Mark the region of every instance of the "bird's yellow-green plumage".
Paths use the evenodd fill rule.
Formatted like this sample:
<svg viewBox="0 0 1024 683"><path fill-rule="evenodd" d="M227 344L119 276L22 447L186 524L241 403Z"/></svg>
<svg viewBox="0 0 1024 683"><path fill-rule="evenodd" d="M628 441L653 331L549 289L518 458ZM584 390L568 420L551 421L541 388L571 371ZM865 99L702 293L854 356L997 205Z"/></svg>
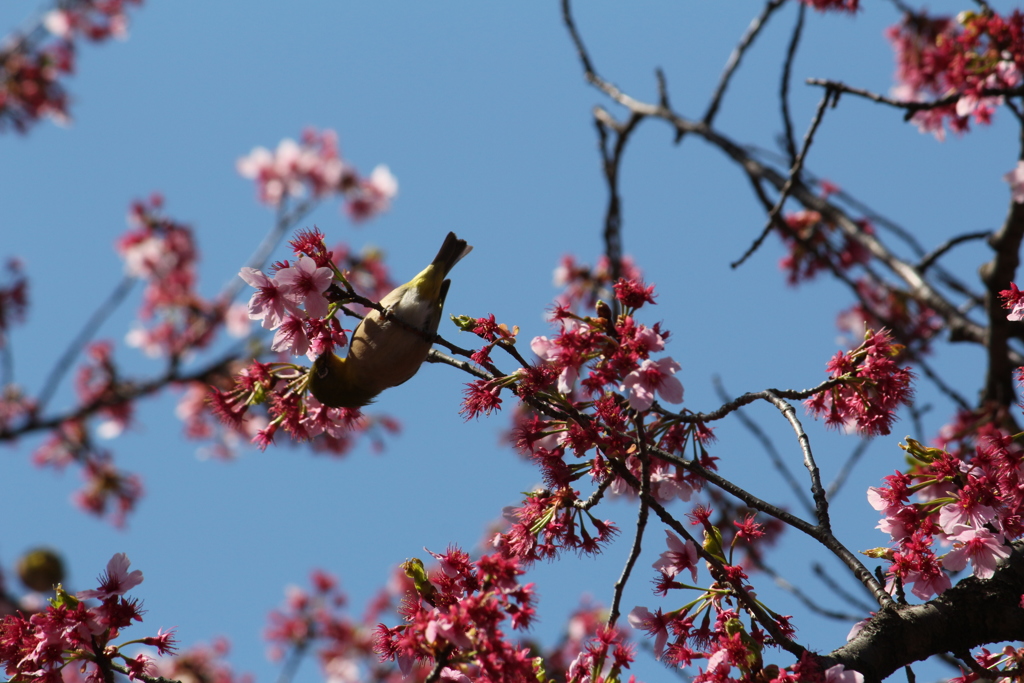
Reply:
<svg viewBox="0 0 1024 683"><path fill-rule="evenodd" d="M409 282L396 288L379 302L388 314L384 315L372 309L353 333L347 355L343 360L332 353L326 353L317 358L310 371L309 386L311 393L323 404L333 407L360 408L368 404L382 391L405 382L416 373L428 354L437 330L450 281L446 277L451 268L473 249L451 231L432 262Z"/></svg>

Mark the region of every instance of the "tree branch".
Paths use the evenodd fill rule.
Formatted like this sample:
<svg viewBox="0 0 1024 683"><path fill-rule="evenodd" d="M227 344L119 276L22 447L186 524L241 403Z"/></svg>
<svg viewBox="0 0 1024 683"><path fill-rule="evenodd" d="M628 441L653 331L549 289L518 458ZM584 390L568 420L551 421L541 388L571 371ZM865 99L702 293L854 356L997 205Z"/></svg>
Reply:
<svg viewBox="0 0 1024 683"><path fill-rule="evenodd" d="M702 120L707 126L712 124L733 74L734 74L747 50L751 45L765 25L772 14L782 5L785 0L769 0L760 14L752 20L746 31L731 53Z"/></svg>
<svg viewBox="0 0 1024 683"><path fill-rule="evenodd" d="M962 652L983 644L1024 639L1024 609L1019 605L1024 591L1024 559L1019 542L1010 557L998 568L994 576L987 580L970 577L962 580L938 597L924 604L884 609L872 618L856 638L830 654L828 659L861 672L868 681L880 681L903 666L946 652Z"/></svg>

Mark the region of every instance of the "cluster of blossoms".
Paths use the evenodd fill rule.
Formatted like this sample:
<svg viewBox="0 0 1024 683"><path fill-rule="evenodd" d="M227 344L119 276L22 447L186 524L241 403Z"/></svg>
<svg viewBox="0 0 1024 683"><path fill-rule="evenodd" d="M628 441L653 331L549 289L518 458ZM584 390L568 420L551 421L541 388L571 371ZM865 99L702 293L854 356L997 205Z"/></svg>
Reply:
<svg viewBox="0 0 1024 683"><path fill-rule="evenodd" d="M1020 538L1024 531L1021 521L1024 510L1024 453L1009 436L1000 436L994 427L984 438L979 439L974 452L956 455L941 448L926 447L909 438L903 447L914 463L907 472L897 472L885 478L886 485L869 489L868 500L884 517L877 527L890 535L896 547L872 552L891 561L889 572L891 588L897 579L921 599L928 599L950 587L950 580L944 569L957 573L970 563L974 576L990 579L998 561L1011 553L1007 542ZM933 548L934 542L951 549L939 558Z"/></svg>
<svg viewBox="0 0 1024 683"><path fill-rule="evenodd" d="M1010 556L1009 543L1024 536L1024 452L1008 429L1013 422L998 411L987 410L978 412L960 411L955 422L942 430L936 447L926 447L909 437L903 446L911 463L910 469L887 476L884 485L868 489L868 502L884 516L877 528L889 534L896 547L876 549L869 554L889 560L890 591L907 585L915 596L925 600L941 593L952 585L947 572L958 572L970 565L974 576L984 579L992 577L1000 560ZM1010 289L1000 292L1010 320L1024 320L1024 294L1012 283ZM949 550L939 556L935 549L936 544Z"/></svg>
<svg viewBox="0 0 1024 683"><path fill-rule="evenodd" d="M11 679L60 683L65 670L81 669L87 681L111 680L112 666L122 667L133 681L140 675L156 675L157 670L154 658L147 654L127 655L123 651L126 647L143 645L155 648L158 655L172 654L176 648L172 632L157 631L157 635L119 643L114 642L133 621L143 621L139 601L123 595L143 581L142 571L129 571L129 560L123 553L112 556L97 589L82 591L73 597L57 585L56 596L45 609L29 616L20 613L6 616L0 621L0 660ZM98 599L99 604L90 606L84 601Z"/></svg>
<svg viewBox="0 0 1024 683"><path fill-rule="evenodd" d="M856 279L856 289L859 301L850 308L837 315L837 325L849 339L861 339L869 329L887 328L892 336L915 353L925 353L930 349L931 343L944 326L944 320L931 308L906 292L868 277Z"/></svg>
<svg viewBox="0 0 1024 683"><path fill-rule="evenodd" d="M784 220L787 230L777 229L788 252L780 261L780 266L787 274L787 281L791 286L814 279L819 272L836 270L845 271L858 264L866 263L870 258L869 252L856 240L844 234L835 243L836 226L823 218L819 212L811 210L802 210L785 215ZM861 221L859 225L863 232L870 235L875 231L869 222Z"/></svg>
<svg viewBox="0 0 1024 683"><path fill-rule="evenodd" d="M42 118L48 116L58 121L68 120L68 97L60 79L74 72L76 41L83 37L96 43L112 37L121 38L127 36L127 6L141 4L141 0L69 0L45 15L39 24L25 33L10 36L0 48L0 125L9 124L22 133Z"/></svg>
<svg viewBox="0 0 1024 683"><path fill-rule="evenodd" d="M1024 65L1024 15L1018 8L1005 18L987 7L983 12L963 12L954 19L907 13L900 24L890 28L886 33L896 50L898 84L893 90L894 97L907 102L923 102L931 98L950 102L915 112L912 118L922 132L931 132L940 140L944 139L946 123L955 133L968 130L970 116L979 124L989 124L996 107L1003 103L1004 92L1021 84Z"/></svg>
<svg viewBox="0 0 1024 683"><path fill-rule="evenodd" d="M140 325L127 336L127 343L144 349L150 356L164 356L175 362L190 352L208 346L216 330L227 321L229 330L240 336L247 331L248 319L237 320L239 308L234 309L235 324L230 324L232 310L223 303L206 301L195 292L197 250L191 229L162 214L163 198L154 194L146 201L133 202L128 213L129 230L117 241L116 248L124 262L127 275L144 281L145 287L139 313ZM86 484L73 498L84 510L100 516L109 514L115 524L122 525L142 495L141 480L135 475L120 471L115 465L110 452L96 446L87 423L87 418L96 415L102 419L95 434L103 438L114 438L131 424L134 407L132 397L135 387L125 380L115 362L113 345L108 341L93 342L84 349L86 361L76 372L76 387L79 403L86 410L62 424L34 454L36 464L60 469L72 463L79 464ZM200 438L208 437L210 432L191 429L190 435Z"/></svg>
<svg viewBox="0 0 1024 683"><path fill-rule="evenodd" d="M271 645L269 657L278 662L290 652L302 652L319 643L317 654L322 670L332 680L341 682L383 679L379 672L367 676L364 662L373 656L373 640L370 630L346 617L342 611L348 601L339 588L337 578L316 569L310 575L311 591L290 585L286 591L286 606L270 613L265 637Z"/></svg>
<svg viewBox="0 0 1024 683"><path fill-rule="evenodd" d="M98 516L109 515L114 526L122 526L127 516L135 507L143 492L141 481L137 475L119 470L116 466L110 451L97 446L84 417L75 417L62 422L33 454L33 462L38 466L52 467L59 470L73 463L79 465L85 484L73 497L75 503L85 511ZM90 411L106 417L98 429L99 435L110 437L117 435L130 422L133 404L121 398L116 370L112 357L112 345L107 342L95 342L86 349L87 362L79 370L75 381L81 405L95 407Z"/></svg>
<svg viewBox="0 0 1024 683"><path fill-rule="evenodd" d="M499 408L501 390L511 389L527 407L536 400L558 409L571 405L564 420L528 409L518 414L512 440L517 449L540 468L546 489L529 494L521 506L505 511L511 527L495 539L495 547L523 562L554 558L562 549L594 554L618 532L615 526L594 516L576 488L579 481L588 475L601 489L624 495L636 495L635 482L643 466L633 442L642 440L674 453L682 453L691 443L696 459L708 468L714 464L701 445L712 438L707 427L655 408L656 397L675 403L683 401L683 384L674 376L680 367L672 358L652 359L651 355L663 350L668 333L658 324L650 328L637 322L633 314L644 305L654 303L653 286L622 278L611 287L622 313L614 317L608 304L597 302L597 316L581 316L558 304L552 316L561 329L556 337L535 337L530 346L542 361L491 380L478 380L468 385L462 413L469 419ZM686 499L702 484L700 478L671 463L654 458L649 464L652 491L659 500ZM491 318L456 318L456 324L486 340L488 351L495 343L510 347L515 336ZM640 437L635 421L653 412L654 416Z"/></svg>
<svg viewBox="0 0 1024 683"><path fill-rule="evenodd" d="M453 547L442 554L432 554L441 567L429 574L419 559L408 560L403 566L415 588L399 609L405 623L392 628L382 624L376 629L374 649L384 661L396 661L403 674L408 675L417 664L425 663L433 667L443 667L442 680L487 683L536 681L540 660L532 655L529 648L508 639L500 627L507 620L512 629L524 629L530 626L534 616L533 584L521 585L516 578L523 573L517 562L500 554L486 555L474 561L463 551Z"/></svg>
<svg viewBox="0 0 1024 683"><path fill-rule="evenodd" d="M904 347L894 343L885 331L868 330L861 345L849 352L837 352L827 365L831 377L839 381L830 388L817 393L805 402L808 411L817 416L825 415L826 424L832 427L851 427L865 435L884 435L889 433L899 406L910 404L913 394L912 384L913 374L908 368L902 367L896 362Z"/></svg>
<svg viewBox="0 0 1024 683"><path fill-rule="evenodd" d="M334 577L316 569L310 576L311 590L291 585L286 591L286 606L271 613L265 634L271 646L270 657L274 661L314 650L324 675L338 683L365 681L393 683L425 679L431 670L442 671L440 681L564 680L579 683L612 682L633 659L633 649L622 630L606 625L607 614L596 606L584 606L570 618L563 641L549 650L532 641L510 642L499 628L507 619L514 630L522 632L533 622L533 586L523 586L515 579L522 574L514 560L486 556L476 560L454 547L444 554L431 554L436 562L430 570L415 558L399 567L381 592L369 601L367 611L358 622L343 614L347 602ZM390 629L382 623L399 616L405 623Z"/></svg>
<svg viewBox="0 0 1024 683"><path fill-rule="evenodd" d="M339 154L337 134L331 130L319 131L308 129L303 132L300 142L289 139L282 140L274 152L262 147L255 147L249 155L238 160L236 167L241 176L256 181L260 201L272 206L280 206L285 200L308 196L318 200L337 194L343 196L346 211L353 220L362 221L387 211L398 190L397 181L386 166L378 165L368 177L361 177L353 166L344 161Z"/></svg>
<svg viewBox="0 0 1024 683"><path fill-rule="evenodd" d="M393 288L377 254L356 257L343 250L327 250L322 232L315 229L300 231L290 243L297 257L295 261L275 263L272 277L254 268L243 268L239 276L256 289L248 304L248 317L275 333L271 346L271 351L294 356L306 356L310 361L347 344L347 336L338 317L345 302L370 303L370 299L356 293L356 288L376 301ZM308 367L290 362L264 363L255 360L234 375L233 387L212 387L209 399L213 412L241 433L247 433L251 426L250 407L265 404L270 419L255 431L251 440L263 449L272 443L275 433L282 428L298 441L316 438L313 446L337 454L347 452L355 435L379 428L388 434L398 430L397 423L391 418L368 419L355 409L326 407L304 391L308 381Z"/></svg>
<svg viewBox="0 0 1024 683"><path fill-rule="evenodd" d="M829 11L846 12L851 14L856 13L859 9L859 0L799 0L804 4L822 12Z"/></svg>
<svg viewBox="0 0 1024 683"><path fill-rule="evenodd" d="M207 346L219 324L227 318L233 322L228 328L236 337L246 336L247 322L239 317L240 308L235 309L231 317L223 304L207 301L195 291L198 253L191 228L162 214L164 200L160 194L153 194L148 200L132 202L128 216L129 230L117 241L116 248L125 265L126 274L144 281L145 285L139 316L141 323L150 323L149 327L138 326L127 335L127 342L152 357L178 358L188 352Z"/></svg>
<svg viewBox="0 0 1024 683"><path fill-rule="evenodd" d="M653 646L656 658L673 667L685 667L703 661L693 679L697 683L732 681L733 670L737 668L746 680L757 674L756 680L816 680L778 671L777 667L764 667L762 657L763 648L777 644L760 628L752 613L747 627L741 619L744 609L739 594L753 601L753 590L742 567L734 563L734 551L737 546L758 543L765 535L764 527L751 516L733 522L735 529L727 549L721 531L709 521L713 510L698 505L690 515L692 523L703 528L704 541L700 547L692 538L683 539L667 529L667 548L653 565L657 573L655 593L667 596L670 590L696 590L700 595L675 610L664 612L660 609L653 612L642 606L634 608L629 615L630 624L654 638ZM773 613L762 605L765 615L774 622L773 627L788 638L794 633L788 617ZM707 589L681 580L688 576L694 584L698 584L698 565L702 557L713 581Z"/></svg>
<svg viewBox="0 0 1024 683"><path fill-rule="evenodd" d="M594 309L600 298L613 296L612 286L619 279L638 281L643 280L643 275L630 256L623 256L619 265L619 278L614 277L611 260L603 254L594 267L578 263L572 255L565 255L554 271L553 278L554 287L565 289L556 299L556 306L571 310L589 311Z"/></svg>

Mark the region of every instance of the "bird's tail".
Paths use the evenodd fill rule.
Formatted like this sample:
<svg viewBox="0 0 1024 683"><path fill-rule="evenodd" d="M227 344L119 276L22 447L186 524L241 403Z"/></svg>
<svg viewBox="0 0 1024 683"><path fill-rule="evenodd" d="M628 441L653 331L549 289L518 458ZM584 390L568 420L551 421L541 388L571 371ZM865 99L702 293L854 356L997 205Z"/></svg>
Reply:
<svg viewBox="0 0 1024 683"><path fill-rule="evenodd" d="M464 240L458 238L453 232L449 232L446 237L444 242L432 262L432 265L440 268L442 273L442 277L446 276L456 263L472 251L473 247Z"/></svg>

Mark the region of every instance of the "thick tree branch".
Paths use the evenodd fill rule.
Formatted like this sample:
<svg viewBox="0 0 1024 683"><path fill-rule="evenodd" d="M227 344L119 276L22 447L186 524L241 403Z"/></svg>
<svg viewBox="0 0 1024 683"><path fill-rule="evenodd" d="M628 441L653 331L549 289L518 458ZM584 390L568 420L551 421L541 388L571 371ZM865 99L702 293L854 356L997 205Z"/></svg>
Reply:
<svg viewBox="0 0 1024 683"><path fill-rule="evenodd" d="M1024 204L1011 202L1007 217L1002 227L988 239L994 253L992 260L983 265L980 271L981 278L986 287L985 306L989 321L987 333L988 367L981 399L983 403L993 402L1001 406L1011 406L1016 400L1013 372L1021 363L1012 360L1008 341L1012 333L1011 322L999 296L1000 291L1008 288L1016 273L1020 263L1019 253L1024 232Z"/></svg>
<svg viewBox="0 0 1024 683"><path fill-rule="evenodd" d="M1012 554L991 579L983 580L973 577L962 580L935 599L923 604L882 610L872 618L857 637L846 645L830 653L829 659L863 673L868 681L880 681L904 666L939 654L963 652L984 644L1024 639L1024 611L1021 607L1021 596L1024 592L1024 557L1021 553L1021 544L1017 544Z"/></svg>

